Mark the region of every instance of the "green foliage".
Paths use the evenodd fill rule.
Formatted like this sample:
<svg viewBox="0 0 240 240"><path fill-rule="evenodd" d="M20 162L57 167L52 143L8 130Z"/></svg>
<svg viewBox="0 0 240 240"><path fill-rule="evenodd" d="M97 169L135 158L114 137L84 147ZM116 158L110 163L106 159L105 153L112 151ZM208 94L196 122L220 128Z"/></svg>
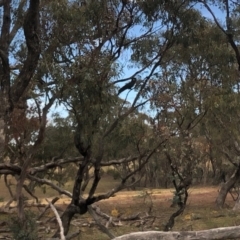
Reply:
<svg viewBox="0 0 240 240"><path fill-rule="evenodd" d="M230 37L239 44L239 6L231 5L231 13L222 29L213 21L205 18L202 13L195 8L196 1L156 0L130 1L110 0L88 0L84 6L77 0L55 0L51 1L43 0L39 9L39 32L36 39L40 40L41 49L40 58L30 59L36 47L30 48L30 39L35 39L35 31L28 40L22 25L26 10L32 4L25 4L26 1L15 2L11 7L6 7L9 1L4 1L0 8L4 14L1 22L2 34L1 39L6 39L3 45L0 72L2 78L0 92L1 107L0 120L4 122L2 129L8 132L3 142L10 164L17 164L20 169L29 158L29 164L26 168L34 171L34 177L50 179L62 187L67 180L75 178L74 188L77 197L82 195L81 188L93 176L90 198L93 196L100 179L101 164L137 156L134 161L115 165L117 169L109 168L108 173L115 179L120 179L134 171L133 181L139 177L146 180L146 184L159 185L162 180L166 180L170 168L165 153L168 152L173 164L184 177L191 174L211 160L214 171L226 161L238 160L240 140L239 77L236 73L236 54L228 43ZM123 99L117 93L118 88L129 80L134 75L137 81L130 95ZM80 167L76 178L77 168L74 163L64 164L65 169L57 169L53 162L61 158L79 157ZM49 116L49 111L53 110L53 103L68 112L68 118L63 118L58 115ZM19 240L31 227L31 220L27 219L28 224L22 226L24 233L20 233ZM224 3L208 0L203 3L214 3L224 10ZM32 192L38 183L31 181L28 186ZM16 89L22 84L22 94L15 96ZM153 151L145 166L141 166L147 155ZM21 228L20 222L12 221L15 228ZM39 172L35 173L33 167L40 167ZM225 25L232 25L225 33ZM21 174L28 179L31 174ZM3 173L11 170L5 168ZM34 25L30 30L38 27ZM10 16L5 16L10 11Z"/></svg>
<svg viewBox="0 0 240 240"><path fill-rule="evenodd" d="M38 234L36 221L34 213L30 211L26 211L25 213L25 217L24 221L20 221L18 217L11 217L9 221L9 228L12 234L13 239L18 240L37 240L38 238Z"/></svg>
<svg viewBox="0 0 240 240"><path fill-rule="evenodd" d="M55 115L50 124L47 126L44 141L41 147L38 152L39 153L38 158L40 158L43 162L45 161L47 162L52 161L53 158L63 158L70 155L73 157L77 155L77 150L76 152L73 140L73 130L71 126L71 119L69 118L63 118L58 115Z"/></svg>

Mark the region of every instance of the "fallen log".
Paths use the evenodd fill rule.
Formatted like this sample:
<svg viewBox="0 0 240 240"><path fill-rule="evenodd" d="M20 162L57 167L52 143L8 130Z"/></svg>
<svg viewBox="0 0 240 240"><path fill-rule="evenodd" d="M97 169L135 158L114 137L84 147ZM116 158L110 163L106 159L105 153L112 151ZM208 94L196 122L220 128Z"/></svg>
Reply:
<svg viewBox="0 0 240 240"><path fill-rule="evenodd" d="M155 231L137 232L124 235L115 238L112 240L207 240L205 239L212 240L217 240L236 239L240 239L240 226L236 226L234 227L224 227L198 231L181 231L169 232Z"/></svg>

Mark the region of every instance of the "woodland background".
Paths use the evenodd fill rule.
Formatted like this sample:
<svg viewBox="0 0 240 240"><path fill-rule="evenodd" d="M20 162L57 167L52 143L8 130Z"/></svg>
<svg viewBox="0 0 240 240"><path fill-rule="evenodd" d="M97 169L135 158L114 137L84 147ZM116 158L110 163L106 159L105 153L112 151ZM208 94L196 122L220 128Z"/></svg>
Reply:
<svg viewBox="0 0 240 240"><path fill-rule="evenodd" d="M183 213L187 205L189 188L197 185L220 186L215 202L217 208L223 208L228 193L232 194L235 201L234 210L238 210L240 203L238 185L240 174L240 112L239 108L240 74L240 54L239 50L240 24L240 4L233 0L216 1L212 0L92 0L82 1L52 0L0 0L0 148L0 168L1 180L9 191L10 201L4 207L4 211L15 201L17 217L13 219L13 225L25 230L22 234L16 233L15 239L39 239L33 236L23 237L33 232L25 222L31 222L27 211L26 195L37 202L40 195L39 189L66 195L70 199L61 216L62 227L55 231L52 237L67 235L73 218L90 212L91 216L97 213L103 214L95 204L113 196L124 189L132 190L168 188L174 188L172 204L177 206L175 211L169 218L162 230L169 231L174 227L175 218ZM99 192L99 187L104 179L113 179L114 186ZM111 238L113 238L107 227L99 222L98 226ZM71 183L70 189L66 190L67 183ZM202 14L208 12L210 19ZM240 235L235 228L236 238Z"/></svg>

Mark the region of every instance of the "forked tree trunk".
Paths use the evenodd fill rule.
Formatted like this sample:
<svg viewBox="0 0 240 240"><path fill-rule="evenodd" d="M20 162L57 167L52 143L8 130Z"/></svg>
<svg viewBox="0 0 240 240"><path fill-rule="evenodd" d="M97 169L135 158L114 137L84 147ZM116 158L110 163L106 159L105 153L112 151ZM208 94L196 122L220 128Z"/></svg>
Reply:
<svg viewBox="0 0 240 240"><path fill-rule="evenodd" d="M216 200L216 205L221 208L223 207L228 193L230 190L235 184L238 180L240 176L240 165L235 171L228 181L227 181L224 183L222 183L218 196Z"/></svg>
<svg viewBox="0 0 240 240"><path fill-rule="evenodd" d="M68 231L69 231L70 223L73 217L76 213L76 211L75 206L71 205L69 205L61 217L63 227L64 231L64 235L67 235ZM54 236L55 237L59 237L59 231L57 231Z"/></svg>
<svg viewBox="0 0 240 240"><path fill-rule="evenodd" d="M75 204L70 203L67 207L63 214L62 214L61 218L62 224L64 231L64 235L68 235L67 234L69 231L69 229L71 221L75 214L79 214L82 215L86 213L88 209L87 206L87 204L81 204L78 206L73 205ZM58 238L60 237L59 230L59 228L55 233L53 237L54 238Z"/></svg>

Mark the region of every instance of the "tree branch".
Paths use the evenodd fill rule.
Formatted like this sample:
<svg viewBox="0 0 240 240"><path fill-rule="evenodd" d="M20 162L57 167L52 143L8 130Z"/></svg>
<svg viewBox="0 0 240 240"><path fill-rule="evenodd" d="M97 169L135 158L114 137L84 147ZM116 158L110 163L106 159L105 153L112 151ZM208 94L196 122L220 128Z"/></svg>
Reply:
<svg viewBox="0 0 240 240"><path fill-rule="evenodd" d="M21 172L21 168L19 166L11 164L2 163L1 165L0 163L0 173L3 174L7 174L5 173L9 171L9 174L15 175L15 174L19 175Z"/></svg>
<svg viewBox="0 0 240 240"><path fill-rule="evenodd" d="M102 224L100 222L94 210L91 206L88 206L88 211L91 216L92 216L95 221L97 225L103 233L104 233L109 236L110 239L112 239L116 237Z"/></svg>
<svg viewBox="0 0 240 240"><path fill-rule="evenodd" d="M65 236L64 235L64 231L61 219L56 209L52 203L53 202L50 202L47 198L46 200L49 204L49 205L54 213L56 217L60 230L60 234L61 240L66 240Z"/></svg>
<svg viewBox="0 0 240 240"><path fill-rule="evenodd" d="M38 199L30 190L27 185L24 184L23 187L28 194L36 200L36 203L38 203Z"/></svg>
<svg viewBox="0 0 240 240"><path fill-rule="evenodd" d="M16 80L13 85L12 90L12 100L14 104L16 104L24 93L30 83L37 66L40 54L39 30L39 0L30 0L29 7L23 24L24 32L25 37L28 50L27 57L21 70Z"/></svg>
<svg viewBox="0 0 240 240"><path fill-rule="evenodd" d="M49 180L45 179L41 179L34 176L32 176L28 174L27 177L28 178L37 182L41 184L45 184L50 186L60 194L64 194L69 197L71 198L72 196L73 195L69 192L65 190L64 190L57 186Z"/></svg>
<svg viewBox="0 0 240 240"><path fill-rule="evenodd" d="M23 207L22 188L27 175L27 169L28 169L30 165L32 160L32 156L36 151L38 149L44 138L44 134L46 126L47 120L47 114L55 99L55 96L53 96L49 101L49 103L45 105L40 123L39 133L38 134L37 139L34 144L32 148L31 147L21 169L21 171L17 185L16 191L17 195L16 194L18 204L19 216L21 219L23 216Z"/></svg>
<svg viewBox="0 0 240 240"><path fill-rule="evenodd" d="M29 171L30 174L31 172L31 175L35 175L37 173L46 171L46 170L55 168L69 163L74 163L78 162L83 161L83 157L75 157L77 158L60 159L56 161L53 161L49 163L39 166L30 168Z"/></svg>
<svg viewBox="0 0 240 240"><path fill-rule="evenodd" d="M47 210L49 209L50 205L49 203L37 218L37 220L40 220ZM51 202L53 204L59 200L59 197L56 197L52 199Z"/></svg>
<svg viewBox="0 0 240 240"><path fill-rule="evenodd" d="M139 160L139 156L137 157L138 156L132 157L131 156L127 158L124 158L116 160L111 160L107 162L101 162L101 166L109 166L116 165L124 163L126 163L137 160L138 158Z"/></svg>
<svg viewBox="0 0 240 240"><path fill-rule="evenodd" d="M213 17L214 21L220 30L226 35L231 46L235 53L238 65L238 70L240 73L240 52L238 48L233 39L233 33L231 28L230 23L229 9L228 0L225 0L226 6L226 20L227 30L224 29L220 24L215 15L209 6L206 2L205 0L199 0L199 2L200 2L204 5L211 15Z"/></svg>
<svg viewBox="0 0 240 240"><path fill-rule="evenodd" d="M111 197L117 192L125 188L126 187L125 184L129 178L141 170L146 164L159 147L169 139L165 139L159 143L156 147L154 147L146 157L144 161L140 164L138 168L137 168L126 176L127 177L124 177L119 185L108 192L104 194L87 198L86 201L87 205L91 205L93 203L97 202L101 200L107 199ZM144 156L140 156L139 159L143 157Z"/></svg>
<svg viewBox="0 0 240 240"><path fill-rule="evenodd" d="M11 43L19 29L20 29L22 25L22 21L21 17L22 17L24 16L19 16L20 12L21 13L26 2L26 0L21 0L21 3L20 1L19 6L17 10L16 11L18 15L17 19L10 33L9 39L10 43Z"/></svg>

